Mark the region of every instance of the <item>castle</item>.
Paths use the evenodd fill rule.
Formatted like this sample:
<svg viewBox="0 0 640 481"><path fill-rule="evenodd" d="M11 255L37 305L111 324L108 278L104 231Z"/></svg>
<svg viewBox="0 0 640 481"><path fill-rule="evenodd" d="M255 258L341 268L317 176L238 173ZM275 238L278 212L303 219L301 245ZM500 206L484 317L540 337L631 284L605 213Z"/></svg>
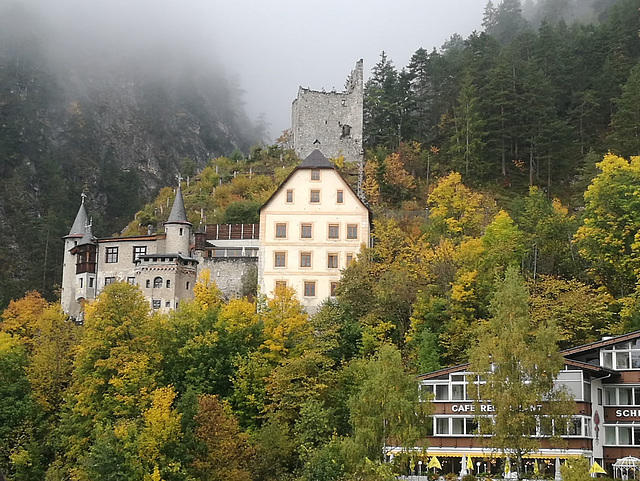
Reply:
<svg viewBox="0 0 640 481"><path fill-rule="evenodd" d="M115 281L126 281L139 287L153 310L167 312L177 308L181 302L193 299L193 289L200 269L209 269L211 276L227 298L240 296L247 280L257 268L258 284L261 293L270 295L279 284L294 288L298 298L309 313L313 314L326 299L334 295L341 271L359 253L361 245L369 242L370 212L324 155L316 149L292 172L260 210L260 224L213 225L195 233L187 218L181 187L177 188L174 202L162 233L135 236L99 238L93 237L91 224L85 208L84 196L69 234L63 238L65 245L61 299L63 310L73 318L82 318L83 303L96 298L104 287Z"/></svg>
<svg viewBox="0 0 640 481"><path fill-rule="evenodd" d="M292 104L292 147L303 160L261 208L259 224L214 225L194 232L186 214L181 187L178 186L172 209L161 233L126 237L95 238L84 204L84 196L69 234L63 238L65 245L61 299L63 310L74 318L82 318L83 303L96 298L104 287L117 280L137 285L148 300L152 309L165 312L176 309L182 301L193 299L193 290L199 270L208 269L212 278L227 298L242 296L256 276L260 293L270 295L277 286L285 285L294 289L298 298L309 313L314 313L324 301L334 295L341 271L358 255L361 246L369 243L370 211L320 150L332 157L343 155L346 162L358 162L362 182L363 78L363 63L361 59L350 74L344 92L320 92L300 87L297 98Z"/></svg>
<svg viewBox="0 0 640 481"><path fill-rule="evenodd" d="M344 156L345 161L361 163L363 156L363 61L359 60L347 80L345 90L341 92L333 92L316 91L299 86L298 96L292 103L292 146L297 155L301 158L307 157L313 150L318 149L330 157Z"/></svg>
<svg viewBox="0 0 640 481"><path fill-rule="evenodd" d="M65 246L61 295L61 302L64 312L75 318L82 318L83 302L94 299L104 287L116 281L126 281L140 288L154 310L166 311L177 308L181 301L192 299L197 273L198 260L191 256L191 224L187 219L181 190L178 186L172 209L164 227L164 233L139 236L98 238L94 237L84 203L84 196L69 234L63 238Z"/></svg>

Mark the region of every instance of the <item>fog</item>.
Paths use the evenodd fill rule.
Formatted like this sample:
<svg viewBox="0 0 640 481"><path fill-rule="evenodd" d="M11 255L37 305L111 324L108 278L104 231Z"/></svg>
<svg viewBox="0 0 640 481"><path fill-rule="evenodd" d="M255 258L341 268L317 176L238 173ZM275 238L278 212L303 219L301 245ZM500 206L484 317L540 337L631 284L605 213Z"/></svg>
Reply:
<svg viewBox="0 0 640 481"><path fill-rule="evenodd" d="M221 3L215 9L220 14L211 17L218 45L222 47L219 53L228 65L238 72L246 94L247 108L252 116L265 111L272 136L276 136L290 126L290 108L300 85L315 89L342 90L346 79L358 59L364 59L365 77L379 58L380 53L384 50L398 68L407 65L412 54L420 47L430 50L434 47L439 47L455 32L465 37L481 27L485 0L362 0L340 1L336 0L314 1L276 0L264 1L235 0Z"/></svg>
<svg viewBox="0 0 640 481"><path fill-rule="evenodd" d="M45 42L52 62L62 68L95 70L94 75L104 74L118 63L123 63L151 75L180 75L180 69L194 68L228 78L244 91L245 108L252 120L264 113L272 140L290 125L290 109L299 85L315 89L342 90L347 76L358 59L363 58L366 77L384 49L398 68L405 66L417 48L437 49L454 33L467 37L473 30L480 30L485 0L323 0L226 0L32 0L0 0L0 8L12 5L38 14L21 25L12 21L0 27L23 31L35 30Z"/></svg>

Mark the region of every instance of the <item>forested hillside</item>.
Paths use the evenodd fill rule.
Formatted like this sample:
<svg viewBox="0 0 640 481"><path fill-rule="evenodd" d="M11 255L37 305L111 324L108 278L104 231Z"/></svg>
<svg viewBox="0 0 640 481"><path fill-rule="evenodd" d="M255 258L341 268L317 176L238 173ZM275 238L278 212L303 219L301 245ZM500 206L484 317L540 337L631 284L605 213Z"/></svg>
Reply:
<svg viewBox="0 0 640 481"><path fill-rule="evenodd" d="M637 132L640 44L638 40L639 4L636 0L619 0L610 9L592 12L593 23L564 23L551 7L568 4L572 2L544 2L537 15L548 14L536 29L526 21L518 0L506 0L495 6L488 2L483 23L485 29L464 39L455 35L438 50L417 49L408 66L398 70L384 52L366 85L365 108L365 141L376 161L380 161L375 149L396 150L402 142L416 141L422 144L424 153L420 163L410 165L409 171L423 178L455 170L461 173L466 183L511 188L522 194L530 184L540 186L551 196L567 197L572 191L580 195L586 184L577 184L585 173L591 174L597 156L587 156L592 151L600 155L610 150L624 156L640 154ZM431 145L439 150L436 157L427 153Z"/></svg>
<svg viewBox="0 0 640 481"><path fill-rule="evenodd" d="M364 191L374 216L373 243L345 268L335 297L327 301L315 316L307 316L291 290L285 288L244 299L224 300L205 270L194 289L195 299L167 315L152 314L139 290L125 283L113 283L87 308L84 326L68 321L58 305L33 292L11 302L0 318L0 470L12 481L33 480L236 481L390 481L419 461L406 452L385 464L385 446L412 447L431 430L430 403L421 401L414 375L468 361L484 367L493 364L492 348L534 371L543 363L550 383L563 362L557 350L640 329L640 166L637 113L640 51L638 33L640 0L577 2L547 0L536 4L507 0L486 5L485 30L466 39L455 37L438 51L417 50L409 67L398 71L384 54L366 86L367 143ZM258 209L300 159L279 145L185 165L184 196L190 222L255 222ZM154 200L131 214L125 233L145 232L165 221L173 191L165 187ZM357 180L355 167L332 158L349 183ZM529 352L527 357L509 351L510 345Z"/></svg>
<svg viewBox="0 0 640 481"><path fill-rule="evenodd" d="M66 235L79 205L80 193L85 189L91 201L95 232L106 237L121 230L141 206L155 196L162 186L175 184L176 174L190 175L204 167L210 158L240 149L246 151L264 135L244 115L240 92L221 70L197 63L169 41L148 49L126 45L126 54L113 52L116 47L109 44L90 45L93 37L85 32L85 41L71 43L27 7L11 2L0 2L0 264L0 306L6 306L10 299L21 296L27 289L38 289L51 299L61 278L62 249L61 236Z"/></svg>

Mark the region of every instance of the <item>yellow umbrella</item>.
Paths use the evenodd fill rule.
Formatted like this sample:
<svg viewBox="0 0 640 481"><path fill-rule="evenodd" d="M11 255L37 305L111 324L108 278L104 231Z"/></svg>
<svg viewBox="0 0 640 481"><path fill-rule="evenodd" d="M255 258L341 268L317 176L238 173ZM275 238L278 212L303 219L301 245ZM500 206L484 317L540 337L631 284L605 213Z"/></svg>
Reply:
<svg viewBox="0 0 640 481"><path fill-rule="evenodd" d="M590 469L589 473L592 474L600 473L605 474L607 474L607 471L602 468L597 462L594 462Z"/></svg>
<svg viewBox="0 0 640 481"><path fill-rule="evenodd" d="M510 462L509 458L507 458L505 463L505 467L504 471L505 475L509 475L511 471L510 470Z"/></svg>
<svg viewBox="0 0 640 481"><path fill-rule="evenodd" d="M540 473L538 463L535 459L534 461L534 473L537 477Z"/></svg>
<svg viewBox="0 0 640 481"><path fill-rule="evenodd" d="M471 456L468 456L467 459L467 469L469 470L473 470L474 468L473 462Z"/></svg>
<svg viewBox="0 0 640 481"><path fill-rule="evenodd" d="M437 457L435 456L433 456L429 462L427 468L433 468L442 469L441 466L441 465Z"/></svg>

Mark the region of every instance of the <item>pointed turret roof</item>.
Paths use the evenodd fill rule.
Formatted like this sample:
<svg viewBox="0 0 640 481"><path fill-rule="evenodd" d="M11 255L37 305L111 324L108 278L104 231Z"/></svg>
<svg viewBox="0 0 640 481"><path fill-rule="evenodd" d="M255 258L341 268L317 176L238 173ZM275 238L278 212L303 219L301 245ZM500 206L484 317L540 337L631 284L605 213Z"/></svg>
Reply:
<svg viewBox="0 0 640 481"><path fill-rule="evenodd" d="M182 194L181 187L182 186L178 186L175 199L169 216L165 224L172 223L186 224L190 224L187 218L186 211Z"/></svg>
<svg viewBox="0 0 640 481"><path fill-rule="evenodd" d="M68 236L83 236L85 233L85 228L88 222L88 218L86 210L84 204L86 194L82 193L81 197L82 197L81 205L78 211L75 219Z"/></svg>
<svg viewBox="0 0 640 481"><path fill-rule="evenodd" d="M95 238L92 233L92 220L89 222L87 222L84 229L84 233L82 238L78 243L78 245L94 244Z"/></svg>
<svg viewBox="0 0 640 481"><path fill-rule="evenodd" d="M335 167L318 149L314 149L297 167L297 169L324 169L326 168L335 169Z"/></svg>

